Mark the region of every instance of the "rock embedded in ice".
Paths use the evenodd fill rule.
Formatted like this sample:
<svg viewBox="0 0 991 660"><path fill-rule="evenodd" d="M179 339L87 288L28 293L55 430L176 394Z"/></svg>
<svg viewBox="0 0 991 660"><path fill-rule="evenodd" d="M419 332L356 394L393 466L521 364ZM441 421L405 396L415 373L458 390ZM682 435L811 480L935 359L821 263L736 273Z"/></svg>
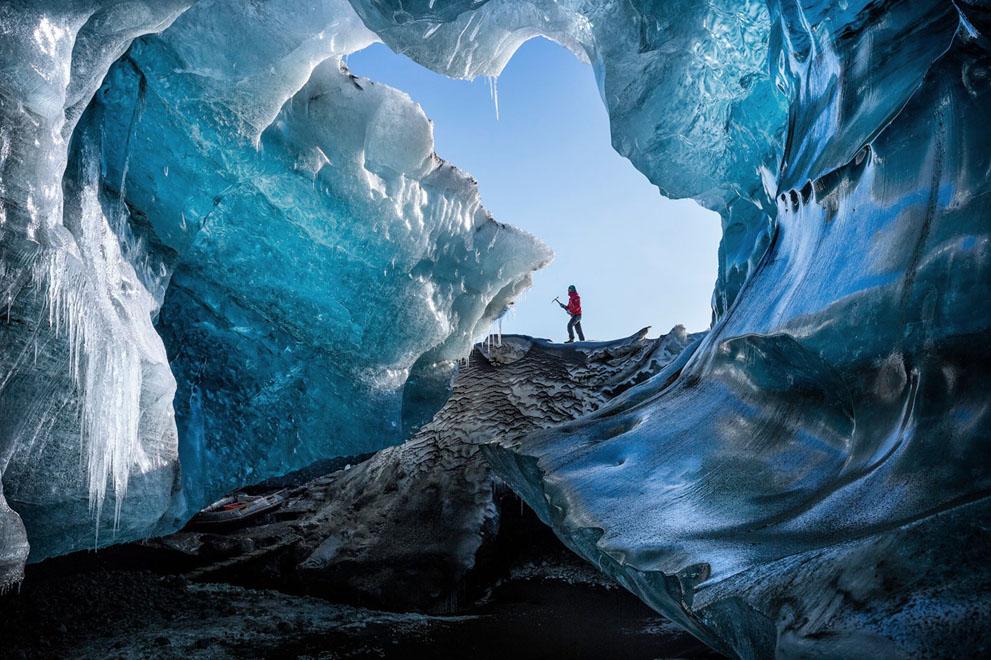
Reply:
<svg viewBox="0 0 991 660"><path fill-rule="evenodd" d="M454 598L482 557L483 545L493 543L500 523L497 492L505 487L492 474L480 447L497 439L509 443L530 431L553 426L591 412L632 385L657 373L694 339L679 328L663 338L645 340L645 332L614 342L589 343L578 349L515 335L477 345L458 374L448 403L413 438L399 446L385 449L344 475L332 479L321 496L320 525L313 532L297 567L303 581L333 591L342 588L377 602L408 607L442 607Z"/></svg>

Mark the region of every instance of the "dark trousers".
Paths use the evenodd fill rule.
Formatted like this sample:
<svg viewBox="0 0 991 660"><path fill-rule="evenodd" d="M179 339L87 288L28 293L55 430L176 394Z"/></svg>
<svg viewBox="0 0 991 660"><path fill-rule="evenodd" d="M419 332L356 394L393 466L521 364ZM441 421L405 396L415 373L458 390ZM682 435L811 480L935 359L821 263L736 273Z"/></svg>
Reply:
<svg viewBox="0 0 991 660"><path fill-rule="evenodd" d="M567 327L569 340L574 340L574 331L577 331L577 334L580 341L585 341L585 339L581 324L582 315L573 315L569 321Z"/></svg>

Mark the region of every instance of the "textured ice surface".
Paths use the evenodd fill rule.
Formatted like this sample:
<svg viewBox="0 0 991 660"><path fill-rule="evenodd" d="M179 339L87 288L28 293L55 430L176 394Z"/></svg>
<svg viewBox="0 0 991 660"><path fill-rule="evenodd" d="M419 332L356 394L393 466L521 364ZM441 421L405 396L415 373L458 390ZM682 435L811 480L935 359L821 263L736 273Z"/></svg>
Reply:
<svg viewBox="0 0 991 660"><path fill-rule="evenodd" d="M492 454L503 472L571 546L710 644L733 655L915 655L953 647L963 656L986 653L989 625L987 556L989 261L989 6L984 0L854 1L354 0L362 21L393 47L450 76L496 75L523 40L544 33L592 62L611 118L614 144L666 194L694 197L722 214L724 227L712 331L697 349L588 418ZM81 545L106 492L123 499L121 534L139 534L167 512L176 482L171 373L149 319L154 315L172 353L188 496L192 499L339 447L347 452L399 438L401 385L413 365L435 376L547 255L541 246L485 217L469 180L433 158L428 122L403 95L348 76L335 59L375 38L341 1L245 3L200 2L160 36L142 39L104 76L135 35L164 30L184 6L159 3L6 3L0 7L0 202L0 290L10 311L0 325L0 462L5 493L45 553ZM27 546L18 519L0 507L1 566L16 568Z"/></svg>
<svg viewBox="0 0 991 660"><path fill-rule="evenodd" d="M286 1L261 4L226 1L191 3L9 3L0 8L0 48L4 63L0 133L0 290L4 303L0 365L0 467L6 499L25 521L35 559L95 543L94 513L103 523L99 542L132 538L166 527L219 492L332 455L375 449L401 440L401 394L411 368L441 373L529 282L529 274L551 256L534 238L495 221L481 208L475 182L433 154L432 128L421 110L405 94L352 77L339 64L340 58L374 40L347 3ZM27 547L18 516L3 507L3 563L17 566Z"/></svg>
<svg viewBox="0 0 991 660"><path fill-rule="evenodd" d="M550 254L529 236L492 220L480 205L475 182L433 153L432 127L421 109L402 93L347 74L337 58L372 40L346 4L329 3L307 12L293 3L258 8L264 16L245 15L239 1L193 7L162 35L140 40L112 71L94 106L105 139L108 179L125 181L128 202L143 212L158 239L179 256L158 322L180 387L176 399L186 494L198 505L235 486L298 468L322 457L373 450L401 441L401 393L410 369L427 352L431 364L461 357ZM285 61L275 78L281 86L272 88L271 64ZM267 37L276 21L280 28L276 37Z"/></svg>
<svg viewBox="0 0 991 660"><path fill-rule="evenodd" d="M136 35L165 28L180 10L181 2L58 4L58 9L36 2L6 2L0 8L0 247L0 467L6 501L26 518L30 517L40 545L93 543L96 517L112 525L117 506L103 507L107 492L119 503L127 492L142 499L142 507L119 513L119 539L145 533L166 510L175 478L176 433L171 404L175 386L162 343L149 320L156 303L125 258L114 228L121 225L120 209L105 207L91 184L99 168L86 144L80 145L78 165L64 183L70 137L80 113L108 68ZM29 547L18 515L0 501L0 585L26 554Z"/></svg>
<svg viewBox="0 0 991 660"><path fill-rule="evenodd" d="M613 142L666 193L695 196L724 215L715 327L689 359L587 417L492 454L499 469L571 546L710 644L731 655L897 656L942 653L985 654L991 630L987 554L989 405L989 178L991 136L982 117L991 106L988 3L900 2L513 2L462 3L437 14L428 3L360 2L362 17L392 46L441 71L457 75L495 74L521 41L539 32L557 39L592 60L612 119Z"/></svg>
<svg viewBox="0 0 991 660"><path fill-rule="evenodd" d="M613 342L583 343L577 348L514 335L475 346L466 365L459 370L450 398L429 424L401 446L387 448L349 471L326 480L319 501L318 525L309 526L296 569L304 582L332 593L343 589L394 607L439 607L457 598L457 593L501 525L496 493L506 487L495 477L478 447L496 438L511 441L534 429L546 428L591 412L604 402L663 368L686 344L700 337L687 335L681 326L661 338L643 339L646 332Z"/></svg>

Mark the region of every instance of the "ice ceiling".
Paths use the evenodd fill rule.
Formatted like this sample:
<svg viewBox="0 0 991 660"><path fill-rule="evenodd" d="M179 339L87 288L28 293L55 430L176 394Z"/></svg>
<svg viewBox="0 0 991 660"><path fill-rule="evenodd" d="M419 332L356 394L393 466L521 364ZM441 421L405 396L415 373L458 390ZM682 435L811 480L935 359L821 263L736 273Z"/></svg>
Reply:
<svg viewBox="0 0 991 660"><path fill-rule="evenodd" d="M544 34L592 62L611 120L614 145L669 197L693 197L724 218L712 331L696 350L592 416L491 455L498 468L567 543L707 642L732 655L926 652L952 636L979 641L988 627L986 544L988 474L989 194L990 6L986 1L656 0L364 0L207 2L9 2L0 7L0 270L0 467L0 581L16 579L29 548L36 559L93 544L94 510L105 540L141 537L172 526L214 493L325 456L374 449L402 438L404 383L433 383L551 255L536 239L487 217L472 181L433 154L430 122L404 94L349 75L340 59L378 39L438 72L457 77L496 75L521 42ZM407 390L407 402L432 398Z"/></svg>

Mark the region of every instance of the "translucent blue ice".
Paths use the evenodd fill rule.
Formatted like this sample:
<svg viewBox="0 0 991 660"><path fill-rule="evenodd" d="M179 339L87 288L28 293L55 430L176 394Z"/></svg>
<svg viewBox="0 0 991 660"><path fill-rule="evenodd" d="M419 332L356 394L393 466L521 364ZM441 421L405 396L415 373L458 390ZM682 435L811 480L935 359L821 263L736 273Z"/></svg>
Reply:
<svg viewBox="0 0 991 660"><path fill-rule="evenodd" d="M428 3L360 2L362 17L393 47L451 75L495 74L518 43L538 31L557 39L593 61L612 120L613 142L666 193L695 196L724 216L724 234L713 330L690 357L589 417L489 453L497 468L571 547L714 647L732 656L902 657L945 653L982 654L991 633L987 531L991 408L988 404L991 261L988 212L991 135L983 118L991 104L988 3L900 2L538 2L463 2L460 13L433 14Z"/></svg>
<svg viewBox="0 0 991 660"><path fill-rule="evenodd" d="M495 76L525 39L546 34L593 64L610 117L614 144L668 196L692 196L724 217L713 329L695 350L592 416L489 453L498 469L570 546L712 646L730 655L915 656L946 651L980 656L989 638L988 566L989 418L989 174L991 170L989 8L986 1L792 0L355 0L295 1L260 3L207 0L182 13L190 3L15 2L0 6L0 296L9 309L0 322L0 465L5 495L29 529L0 500L0 574L10 580L32 542L38 557L92 543L92 514L112 495L122 537L138 537L223 488L326 455L381 446L401 437L403 382L432 384L549 255L535 240L486 218L470 179L433 157L429 122L404 95L349 76L338 59L378 38L435 70L461 77ZM425 402L406 419L420 420L434 398L406 392L407 402Z"/></svg>
<svg viewBox="0 0 991 660"><path fill-rule="evenodd" d="M462 356L550 254L530 236L492 220L481 206L474 181L434 154L430 121L406 95L349 74L334 56L318 65L275 115L257 118L259 93L241 98L278 55L263 34L245 44L252 29L267 33L271 22L257 19L234 31L238 43L227 43L240 16L219 16L217 6L191 9L161 36L136 41L126 59L113 68L96 101L108 180L124 180L128 202L146 216L154 234L178 257L158 323L179 385L176 400L186 495L199 504L237 485L294 469L324 457L375 450L402 440L401 393L411 368L428 350L434 363ZM370 38L356 26L347 48L362 46ZM254 59L265 63L260 75L249 69ZM240 4L229 3L230 13L240 12Z"/></svg>
<svg viewBox="0 0 991 660"><path fill-rule="evenodd" d="M288 1L247 6L241 2L202 2L187 10L108 5L107 9L19 6L2 10L4 60L16 64L3 81L3 289L11 305L0 365L0 462L6 499L24 520L34 559L94 544L94 516L100 520L99 543L139 537L170 527L225 490L333 456L378 449L403 439L403 416L423 418L423 411L403 409L404 386L412 369L421 383L450 369L552 255L537 239L491 218L481 206L475 181L433 153L432 124L405 94L349 75L340 58L375 40L346 3ZM3 545L15 564L26 547L18 521L3 509L13 540ZM91 86L72 95L77 60L93 67L80 73ZM75 56L90 29L101 35ZM51 93L38 84L38 76L51 78ZM137 33L165 31L131 42Z"/></svg>

